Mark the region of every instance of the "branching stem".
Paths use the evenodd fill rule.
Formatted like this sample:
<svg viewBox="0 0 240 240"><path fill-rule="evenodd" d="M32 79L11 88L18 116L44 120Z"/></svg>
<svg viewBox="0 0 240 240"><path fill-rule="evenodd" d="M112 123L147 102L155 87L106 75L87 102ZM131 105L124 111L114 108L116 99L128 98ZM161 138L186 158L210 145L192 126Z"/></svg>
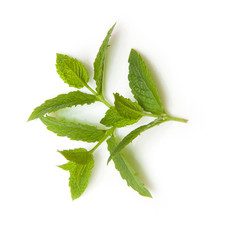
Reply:
<svg viewBox="0 0 240 240"><path fill-rule="evenodd" d="M111 127L113 128L108 129L105 134L103 138L92 148L89 152L93 153L108 137L112 135L115 129L115 127Z"/></svg>

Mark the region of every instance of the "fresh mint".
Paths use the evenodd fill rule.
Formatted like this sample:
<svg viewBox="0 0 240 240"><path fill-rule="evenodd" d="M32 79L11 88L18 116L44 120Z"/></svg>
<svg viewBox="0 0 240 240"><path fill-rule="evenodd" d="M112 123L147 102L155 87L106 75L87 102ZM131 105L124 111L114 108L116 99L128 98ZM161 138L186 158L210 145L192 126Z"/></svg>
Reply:
<svg viewBox="0 0 240 240"><path fill-rule="evenodd" d="M54 117L49 116L45 116L40 118L43 123L47 126L47 129L55 133L59 136L65 136L71 139L72 140L79 140L87 142L95 142L101 140L105 134L106 130L101 130L97 128L94 126L89 125L80 123L76 123L68 121L64 119L58 119Z"/></svg>
<svg viewBox="0 0 240 240"><path fill-rule="evenodd" d="M115 167L120 173L121 177L126 180L128 185L130 186L135 190L141 195L144 196L151 197L151 195L149 191L145 188L143 183L141 182L136 173L129 163L122 154L123 153L117 152L119 153L115 154L112 156ZM113 135L107 140L108 148L108 149L111 155L115 150L117 146L116 140L115 139Z"/></svg>
<svg viewBox="0 0 240 240"><path fill-rule="evenodd" d="M120 115L116 109L115 107L110 107L105 114L104 118L102 119L101 119L100 123L108 127L115 127L119 128L124 127L128 125L131 125L135 123L140 119L132 119L126 118Z"/></svg>
<svg viewBox="0 0 240 240"><path fill-rule="evenodd" d="M79 89L85 86L89 80L89 76L87 71L83 64L77 60L78 59L68 57L65 55L57 54L57 63L56 65L57 71L59 75L64 81L66 83L71 87L74 87Z"/></svg>
<svg viewBox="0 0 240 240"><path fill-rule="evenodd" d="M32 120L43 116L47 113L55 112L56 111L63 108L75 106L94 103L97 99L95 95L85 93L78 91L73 91L75 92L70 92L66 94L62 94L52 99L46 100L43 104L36 108L34 110L30 116L28 120Z"/></svg>
<svg viewBox="0 0 240 240"><path fill-rule="evenodd" d="M93 155L85 149L80 148L82 149L67 150L61 151L60 152L69 162L65 164L58 166L64 170L69 171L70 175L69 181L69 185L71 190L71 195L73 200L79 198L87 187L89 178L93 167L94 166Z"/></svg>
<svg viewBox="0 0 240 240"><path fill-rule="evenodd" d="M125 98L117 93L115 95L114 93L115 100L114 105L115 103L115 107L118 112L122 117L130 119L140 119L143 115L143 110L141 106L136 102L133 102L129 99Z"/></svg>
<svg viewBox="0 0 240 240"><path fill-rule="evenodd" d="M132 49L130 53L129 60L128 59L129 65L129 76L128 74L129 83L130 87L135 98L145 111L150 112L154 114L162 114L165 112L159 95L156 87L153 82L151 75L139 53L138 54L136 50Z"/></svg>
<svg viewBox="0 0 240 240"><path fill-rule="evenodd" d="M47 100L39 106L35 108L27 121L33 120L38 118L46 125L47 129L62 137L67 137L72 140L79 141L84 141L90 143L96 142L95 146L88 150L83 148L58 151L68 162L57 167L70 172L69 183L72 200L79 198L86 189L94 163L94 153L102 143L106 141L110 155L107 163L112 159L116 168L119 172L122 178L126 180L127 184L142 196L151 197L150 193L144 185L131 165L123 155L121 151L143 132L164 122L171 121L187 122L187 120L170 116L165 110L153 80L147 67L141 56L136 50L132 49L129 56L129 72L128 79L131 90L136 101L131 100L122 96L118 93L114 93L114 104L109 103L105 98L102 86L104 75L106 55L111 35L115 26L115 23L110 29L102 43L96 57L93 65L94 69L94 76L93 78L96 82L96 91L88 84L89 78L88 72L82 62L69 56L61 54L57 54L56 63L57 72L64 82L70 86L78 89L85 88L90 92L73 91L66 94L61 94L54 98ZM74 122L56 117L52 113L64 108L87 104L93 104L97 101L103 103L109 108L101 120L102 127L98 127L80 122ZM116 129L137 123L143 117L149 117L153 119L150 123L135 128L121 140L117 143L114 136Z"/></svg>

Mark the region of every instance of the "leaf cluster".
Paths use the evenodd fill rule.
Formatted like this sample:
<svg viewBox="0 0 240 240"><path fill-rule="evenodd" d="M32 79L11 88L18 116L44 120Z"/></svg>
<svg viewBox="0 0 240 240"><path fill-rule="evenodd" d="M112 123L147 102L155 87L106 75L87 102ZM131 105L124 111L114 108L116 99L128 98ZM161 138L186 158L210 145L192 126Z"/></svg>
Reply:
<svg viewBox="0 0 240 240"><path fill-rule="evenodd" d="M122 154L122 150L137 137L143 132L166 121L173 120L183 122L187 120L173 117L166 113L154 82L146 65L139 53L135 50L131 49L128 61L129 63L129 73L128 78L130 87L135 101L126 98L118 93L114 93L114 104L112 105L105 99L102 86L104 77L106 53L108 48L111 35L115 26L115 23L110 29L102 43L96 57L93 65L94 69L94 79L96 82L96 89L94 89L88 84L89 76L87 71L83 63L72 57L61 54L57 54L56 63L57 72L62 80L70 86L78 90L59 95L57 97L47 100L42 104L34 109L28 120L40 119L47 129L55 133L59 136L63 136L75 141L96 142L95 146L89 150L81 148L59 151L65 157L68 162L58 167L70 173L69 183L71 194L73 200L79 198L86 189L91 172L94 165L94 160L93 153L106 139L110 155L108 161L113 160L115 167L119 172L122 178L126 180L127 184L143 196L151 197L150 193L146 188L129 162ZM109 108L101 120L102 128L81 123L75 123L65 119L59 119L48 114L52 113L64 108L87 104L92 104L97 101L101 102ZM118 143L115 138L115 129L124 127L138 122L143 117L148 117L155 118L150 123L136 128L128 134ZM84 88L88 89L89 93L85 93L78 89Z"/></svg>

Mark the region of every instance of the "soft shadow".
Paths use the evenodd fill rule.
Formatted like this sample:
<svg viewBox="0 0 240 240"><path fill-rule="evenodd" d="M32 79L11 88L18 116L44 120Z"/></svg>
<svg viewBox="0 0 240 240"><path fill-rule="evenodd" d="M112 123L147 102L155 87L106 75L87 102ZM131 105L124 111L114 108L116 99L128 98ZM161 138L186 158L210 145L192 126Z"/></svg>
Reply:
<svg viewBox="0 0 240 240"><path fill-rule="evenodd" d="M143 168L139 162L140 160L141 159L137 160L135 155L133 151L127 147L126 148L122 150L122 152L124 156L127 160L136 173L139 178L150 191L150 193L153 189L153 185L149 178L146 176L150 174L150 173L147 174L145 173ZM120 142L119 138L116 135L115 139L116 137L117 142Z"/></svg>

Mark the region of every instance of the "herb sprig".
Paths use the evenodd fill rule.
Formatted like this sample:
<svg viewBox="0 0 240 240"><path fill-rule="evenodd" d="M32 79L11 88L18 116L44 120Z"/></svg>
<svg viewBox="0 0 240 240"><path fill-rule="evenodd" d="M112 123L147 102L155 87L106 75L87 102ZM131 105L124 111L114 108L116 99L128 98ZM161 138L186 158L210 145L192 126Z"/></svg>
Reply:
<svg viewBox="0 0 240 240"><path fill-rule="evenodd" d="M130 143L143 132L151 128L167 121L188 122L184 119L170 116L165 110L158 92L147 67L140 55L136 50L132 49L129 56L129 73L128 78L130 87L133 95L136 100L135 103L129 99L122 96L118 93L114 93L114 105L110 104L105 98L102 86L105 67L106 52L109 46L109 41L115 25L115 23L107 33L107 34L101 45L94 62L94 79L96 82L96 88L95 90L88 84L89 78L88 72L82 63L76 59L62 54L57 54L56 63L57 72L64 82L77 89L87 88L90 93L85 93L78 90L59 95L52 99L47 100L42 104L34 109L28 120L29 121L39 118L47 127L47 129L55 133L59 136L65 136L73 140L89 142L97 142L95 146L89 150L81 148L59 151L69 162L58 167L70 172L69 184L71 192L71 196L73 200L79 198L86 189L91 172L94 165L93 155L96 149L105 141L107 142L109 154L108 162L113 160L115 167L120 173L121 177L127 181L127 184L143 196L151 197L150 193L138 177L136 173L121 151ZM101 129L91 125L71 122L66 119L59 119L48 114L64 108L87 104L92 104L97 101L103 103L109 108L106 112L100 123L105 126ZM127 134L118 144L114 136L115 129L131 125L139 121L143 117L151 117L155 119L148 124L139 127Z"/></svg>

